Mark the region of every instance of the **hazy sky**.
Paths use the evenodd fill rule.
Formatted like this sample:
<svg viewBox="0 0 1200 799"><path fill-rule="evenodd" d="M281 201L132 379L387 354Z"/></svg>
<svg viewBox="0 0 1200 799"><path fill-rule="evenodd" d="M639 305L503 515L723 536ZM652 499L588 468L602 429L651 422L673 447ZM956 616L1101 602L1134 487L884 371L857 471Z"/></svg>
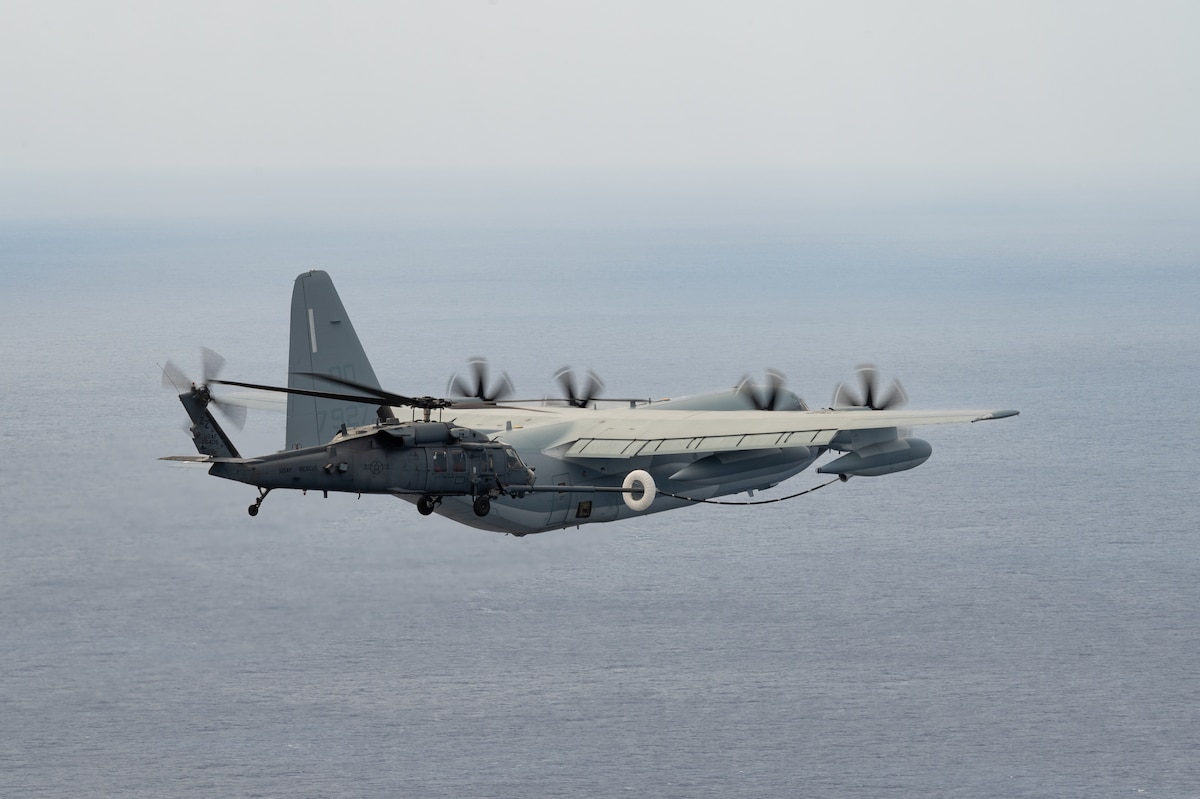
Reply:
<svg viewBox="0 0 1200 799"><path fill-rule="evenodd" d="M1054 168L1130 172L1200 166L1200 2L1187 1L987 2L695 2L524 0L421 2L27 2L0 0L0 171L305 169L445 167L632 169L760 168L1005 170Z"/></svg>

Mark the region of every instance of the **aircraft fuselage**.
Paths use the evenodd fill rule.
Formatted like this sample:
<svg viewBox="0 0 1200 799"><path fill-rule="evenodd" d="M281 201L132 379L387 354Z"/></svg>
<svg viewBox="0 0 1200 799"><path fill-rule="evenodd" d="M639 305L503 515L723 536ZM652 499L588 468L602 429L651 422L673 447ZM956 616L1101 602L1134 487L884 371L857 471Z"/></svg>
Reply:
<svg viewBox="0 0 1200 799"><path fill-rule="evenodd" d="M530 415L530 408L496 408L455 412L455 421L481 431L517 449L525 463L535 471L535 486L562 486L565 490L494 499L487 517L476 517L469 501L447 496L437 513L481 529L520 535L615 520L683 507L695 503L660 494L646 511L631 510L620 493L573 490L577 486L619 487L630 470L649 471L661 491L700 500L774 486L807 468L823 450L818 446L792 444L736 453L705 452L701 440L682 431L697 412L655 410L652 406L629 409L588 409L548 406ZM603 441L604 452L588 458L586 453L574 454L582 435L599 430L609 437ZM662 431L670 432L670 421L682 426L679 438L664 438ZM739 423L737 412L719 412L722 422ZM797 416L804 412L779 412L778 416ZM630 438L611 438L618 430ZM764 414L753 413L760 421Z"/></svg>

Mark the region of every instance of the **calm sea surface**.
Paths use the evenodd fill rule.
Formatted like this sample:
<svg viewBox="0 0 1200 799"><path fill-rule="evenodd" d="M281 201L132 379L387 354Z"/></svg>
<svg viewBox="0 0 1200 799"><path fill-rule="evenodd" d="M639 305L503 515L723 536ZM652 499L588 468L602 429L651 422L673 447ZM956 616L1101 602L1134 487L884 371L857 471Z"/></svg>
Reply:
<svg viewBox="0 0 1200 799"><path fill-rule="evenodd" d="M0 788L3 796L752 797L807 796L1200 797L1200 515L1195 501L1200 383L1200 231L1193 218L978 210L795 220L794 224L381 225L8 223L0 227ZM1016 420L924 430L935 455L917 471L838 485L794 501L753 508L704 507L519 539L463 528L388 498L273 493L256 519L245 515L254 490L155 459L191 451L181 406L158 382L167 357L194 371L200 344L223 353L233 379L284 381L291 281L309 267L329 270L385 386L400 393L439 393L470 356L485 355L527 395L548 393L560 364L597 369L613 395L672 396L720 388L774 366L815 406L863 360L903 379L914 407L1021 408ZM254 412L238 442L244 451L270 451L282 443L282 416ZM808 472L760 498L821 482Z"/></svg>

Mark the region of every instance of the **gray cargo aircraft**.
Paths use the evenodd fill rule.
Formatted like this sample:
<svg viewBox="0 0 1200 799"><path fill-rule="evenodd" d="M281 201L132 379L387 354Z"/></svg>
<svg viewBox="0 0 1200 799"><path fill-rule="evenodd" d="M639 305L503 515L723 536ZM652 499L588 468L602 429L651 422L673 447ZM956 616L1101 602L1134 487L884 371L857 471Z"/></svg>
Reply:
<svg viewBox="0 0 1200 799"><path fill-rule="evenodd" d="M479 529L522 535L670 510L721 497L771 488L804 470L828 452L840 455L816 468L836 481L854 476L877 476L915 468L930 458L931 445L906 433L913 426L983 421L1018 415L1016 410L902 411L906 396L897 381L881 392L874 367L859 367L859 389L839 385L830 408L811 409L772 372L761 387L746 379L730 390L671 400L601 400L602 383L593 373L580 381L567 369L557 375L567 397L561 400L514 401L508 377L490 382L484 361L472 361L473 381L453 378L446 398L405 396L383 391L328 273L310 270L296 278L292 300L288 386L283 387L216 379L221 359L206 350L204 378L196 384L168 362L163 384L174 387L192 422L190 430L199 454L166 459L210 464L210 474L256 486L260 494L248 511L256 516L265 496L275 488L389 494L415 503L422 514L436 513ZM228 412L234 397L213 397L210 384L286 393L286 448L274 454L242 458L209 409L211 404Z"/></svg>

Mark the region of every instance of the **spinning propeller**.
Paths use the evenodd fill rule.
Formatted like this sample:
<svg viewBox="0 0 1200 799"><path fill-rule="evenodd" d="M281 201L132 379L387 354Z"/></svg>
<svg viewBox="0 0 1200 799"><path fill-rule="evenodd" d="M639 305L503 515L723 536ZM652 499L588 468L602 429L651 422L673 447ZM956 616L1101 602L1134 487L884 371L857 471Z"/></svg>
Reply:
<svg viewBox="0 0 1200 799"><path fill-rule="evenodd" d="M885 393L881 395L878 388L878 371L874 365L864 364L857 368L858 377L862 394L857 394L844 383L839 383L835 390L832 407L842 409L861 408L875 410L882 410L901 407L907 403L907 395L899 381L894 379Z"/></svg>
<svg viewBox="0 0 1200 799"><path fill-rule="evenodd" d="M162 384L164 388L170 389L182 394L190 390L205 404L211 403L221 410L225 417L238 429L244 427L247 413L245 407L224 401L212 395L208 385L223 383L217 377L226 362L224 358L208 348L201 347L201 357L202 375L199 383L191 379L176 365L168 360L162 368Z"/></svg>
<svg viewBox="0 0 1200 799"><path fill-rule="evenodd" d="M477 357L469 360L474 380L473 386L456 374L451 379L447 388L447 393L454 396L477 399L486 403L491 403L510 398L514 392L513 383L507 374L503 373L500 378L489 391L487 387L489 382L488 377L489 368L487 360L481 357Z"/></svg>
<svg viewBox="0 0 1200 799"><path fill-rule="evenodd" d="M597 399L604 388L604 383L594 371L588 371L586 377L586 384L582 380L577 381L575 371L569 367L562 367L555 373L555 377L566 396L566 401L572 406L579 408L586 408L593 400Z"/></svg>
<svg viewBox="0 0 1200 799"><path fill-rule="evenodd" d="M785 388L786 378L780 371L768 369L766 373L767 381L765 386L759 387L750 376L744 376L736 387L736 393L748 399L757 410L777 410L779 401L786 396Z"/></svg>

